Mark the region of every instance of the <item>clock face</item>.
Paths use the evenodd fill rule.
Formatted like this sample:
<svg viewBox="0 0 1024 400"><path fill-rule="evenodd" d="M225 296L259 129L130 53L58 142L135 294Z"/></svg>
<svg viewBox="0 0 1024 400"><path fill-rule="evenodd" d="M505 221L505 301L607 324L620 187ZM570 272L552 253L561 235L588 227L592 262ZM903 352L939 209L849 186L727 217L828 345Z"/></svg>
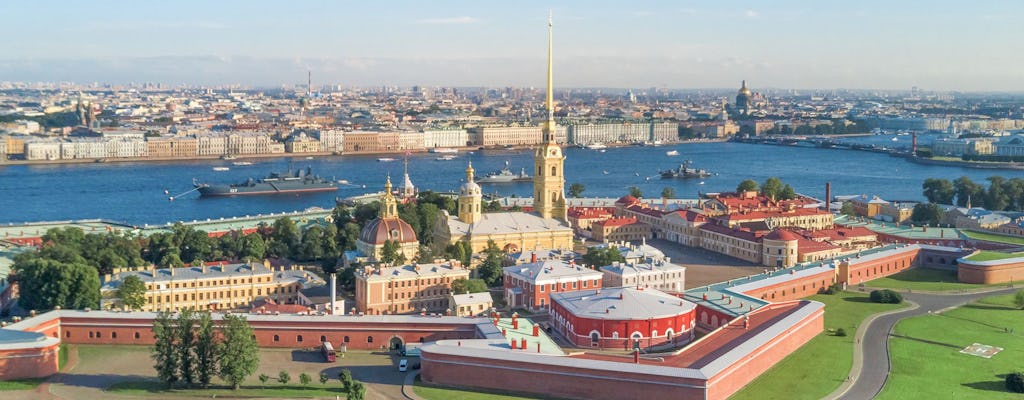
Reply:
<svg viewBox="0 0 1024 400"><path fill-rule="evenodd" d="M551 151L550 149L550 155L554 156L557 155L557 151L556 149L552 149Z"/></svg>

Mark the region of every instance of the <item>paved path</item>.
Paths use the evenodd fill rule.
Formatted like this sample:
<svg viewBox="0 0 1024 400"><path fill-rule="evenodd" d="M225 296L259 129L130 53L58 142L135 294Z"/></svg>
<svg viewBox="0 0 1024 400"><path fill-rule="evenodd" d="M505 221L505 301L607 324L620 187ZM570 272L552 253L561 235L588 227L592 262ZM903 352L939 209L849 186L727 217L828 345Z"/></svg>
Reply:
<svg viewBox="0 0 1024 400"><path fill-rule="evenodd" d="M881 391L887 380L891 366L888 350L888 338L895 324L905 318L936 312L966 304L982 298L997 295L1014 293L1019 288L1003 288L982 292L943 294L902 293L905 299L918 306L894 312L874 316L858 330L857 339L860 343L855 349L854 364L851 374L852 380L842 386L826 398L832 399L857 400L873 398Z"/></svg>

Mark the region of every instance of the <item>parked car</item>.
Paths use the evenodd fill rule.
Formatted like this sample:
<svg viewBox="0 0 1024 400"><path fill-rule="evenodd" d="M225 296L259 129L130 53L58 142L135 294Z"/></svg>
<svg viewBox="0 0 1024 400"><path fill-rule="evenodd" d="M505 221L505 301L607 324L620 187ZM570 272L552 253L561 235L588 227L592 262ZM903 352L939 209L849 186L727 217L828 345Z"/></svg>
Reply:
<svg viewBox="0 0 1024 400"><path fill-rule="evenodd" d="M398 368L399 372L406 372L408 369L408 360L406 359L401 359Z"/></svg>

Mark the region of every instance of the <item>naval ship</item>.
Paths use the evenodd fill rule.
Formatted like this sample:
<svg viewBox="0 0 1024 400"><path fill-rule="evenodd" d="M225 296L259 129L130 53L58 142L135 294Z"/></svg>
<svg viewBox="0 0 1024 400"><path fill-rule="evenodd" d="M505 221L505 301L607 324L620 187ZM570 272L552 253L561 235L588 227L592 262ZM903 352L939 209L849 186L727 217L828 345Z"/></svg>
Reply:
<svg viewBox="0 0 1024 400"><path fill-rule="evenodd" d="M336 183L312 174L311 168L307 166L305 170L290 171L283 173L272 173L267 177L260 179L250 178L244 182L236 184L201 183L193 179L194 187L199 191L201 196L210 196L263 195L292 193L336 191L337 187Z"/></svg>

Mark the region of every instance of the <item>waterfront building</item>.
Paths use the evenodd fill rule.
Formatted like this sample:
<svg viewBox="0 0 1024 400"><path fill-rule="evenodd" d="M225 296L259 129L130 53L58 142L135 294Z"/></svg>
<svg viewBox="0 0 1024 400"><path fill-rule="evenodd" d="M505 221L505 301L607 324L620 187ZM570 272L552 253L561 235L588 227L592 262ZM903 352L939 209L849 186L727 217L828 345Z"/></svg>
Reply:
<svg viewBox="0 0 1024 400"><path fill-rule="evenodd" d="M4 135L4 141L5 153L8 157L13 156L19 156L25 154L25 140L28 136L10 135Z"/></svg>
<svg viewBox="0 0 1024 400"><path fill-rule="evenodd" d="M241 133L235 133L228 135L228 153L235 155L254 155L277 154L284 153L284 144L274 141L270 136L264 133L256 132L243 132Z"/></svg>
<svg viewBox="0 0 1024 400"><path fill-rule="evenodd" d="M423 147L427 149L438 148L458 148L465 147L469 141L468 133L466 129L427 129L422 131Z"/></svg>
<svg viewBox="0 0 1024 400"><path fill-rule="evenodd" d="M25 160L58 160L61 156L61 147L60 143L54 140L31 140L25 142Z"/></svg>
<svg viewBox="0 0 1024 400"><path fill-rule="evenodd" d="M938 139L933 141L931 145L931 149L934 155L943 156L953 156L958 157L966 154L973 155L984 155L993 154L996 150L996 138L972 138L970 139Z"/></svg>
<svg viewBox="0 0 1024 400"><path fill-rule="evenodd" d="M573 124L567 126L568 144L585 145L596 143L611 143L615 142L626 143L638 143L658 141L670 141L678 139L678 127L677 123L661 122L625 122L621 123Z"/></svg>
<svg viewBox="0 0 1024 400"><path fill-rule="evenodd" d="M197 154L200 156L220 156L228 154L228 137L219 134L209 133L195 135L197 143Z"/></svg>
<svg viewBox="0 0 1024 400"><path fill-rule="evenodd" d="M151 137L146 140L148 156L152 158L194 158L198 153L198 143L195 138L181 137Z"/></svg>
<svg viewBox="0 0 1024 400"><path fill-rule="evenodd" d="M61 142L61 159L99 159L108 157L107 146L106 141L99 138L77 138L73 140L65 142Z"/></svg>
<svg viewBox="0 0 1024 400"><path fill-rule="evenodd" d="M410 131L402 131L398 133L398 150L411 151L420 151L424 150L424 140L422 132Z"/></svg>
<svg viewBox="0 0 1024 400"><path fill-rule="evenodd" d="M576 347L588 347L621 349L648 348L664 344L680 344L687 343L694 338L696 304L654 289L630 287L616 287L552 294L551 324Z"/></svg>
<svg viewBox="0 0 1024 400"><path fill-rule="evenodd" d="M289 153L313 153L321 151L321 145L319 140L308 136L303 132L298 135L294 135L288 138L285 143L285 151Z"/></svg>
<svg viewBox="0 0 1024 400"><path fill-rule="evenodd" d="M301 289L325 284L322 279L300 266L289 269L282 267L275 269L267 262L263 264L244 264L204 265L181 268L158 269L154 266L147 270L127 270L115 269L113 273L104 276L101 288L101 309L119 309L123 307L116 293L124 279L130 276L136 276L146 284L144 311L177 311L185 308L219 310L228 310L246 307L259 298L273 298L279 303L294 303Z"/></svg>
<svg viewBox="0 0 1024 400"><path fill-rule="evenodd" d="M470 270L466 269L457 261L423 264L413 263L394 267L370 266L356 269L355 276L355 289L356 311L370 315L391 314L421 313L424 309L428 312L444 312L450 308L451 283L458 279L468 279Z"/></svg>
<svg viewBox="0 0 1024 400"><path fill-rule="evenodd" d="M669 257L648 257L642 260L636 260L624 262L614 262L610 265L599 267L603 275L603 286L607 288L622 287L652 288L664 291L675 292L682 292L685 287L685 267L672 263Z"/></svg>
<svg viewBox="0 0 1024 400"><path fill-rule="evenodd" d="M398 202L392 192L392 185L389 176L385 184L385 190L381 199L379 217L368 222L361 231L356 243L356 248L360 256L365 257L371 262L379 262L382 250L389 241L398 244L397 252L407 260L413 260L419 252L419 242L412 227L398 216L397 206Z"/></svg>
<svg viewBox="0 0 1024 400"><path fill-rule="evenodd" d="M551 305L550 296L555 293L575 291L600 288L602 284L603 274L598 271L575 264L571 261L567 263L559 260L548 260L506 267L503 270L503 284L506 303L511 308L522 307L534 310L543 309Z"/></svg>
<svg viewBox="0 0 1024 400"><path fill-rule="evenodd" d="M398 132L372 132L358 131L356 132L345 132L343 142L345 153L378 153L394 151L400 147L400 138Z"/></svg>
<svg viewBox="0 0 1024 400"><path fill-rule="evenodd" d="M148 146L147 142L141 139L119 138L114 138L106 141L106 151L108 156L114 158L140 158L148 156Z"/></svg>
<svg viewBox="0 0 1024 400"><path fill-rule="evenodd" d="M540 144L545 142L545 138L542 126L483 126L468 128L468 140L470 145L487 147L500 146L528 146ZM558 127L554 129L556 143L565 143L567 136L567 130L563 127Z"/></svg>
<svg viewBox="0 0 1024 400"><path fill-rule="evenodd" d="M5 140L0 140L0 162L3 162L7 160L7 141Z"/></svg>
<svg viewBox="0 0 1024 400"><path fill-rule="evenodd" d="M318 130L313 133L313 136L319 140L321 146L320 151L322 152L339 153L344 151L344 131L333 129L328 129L326 130Z"/></svg>
<svg viewBox="0 0 1024 400"><path fill-rule="evenodd" d="M1014 157L1019 157L1024 156L1024 135L1019 134L1003 138L994 144L995 149L994 153L999 156Z"/></svg>

